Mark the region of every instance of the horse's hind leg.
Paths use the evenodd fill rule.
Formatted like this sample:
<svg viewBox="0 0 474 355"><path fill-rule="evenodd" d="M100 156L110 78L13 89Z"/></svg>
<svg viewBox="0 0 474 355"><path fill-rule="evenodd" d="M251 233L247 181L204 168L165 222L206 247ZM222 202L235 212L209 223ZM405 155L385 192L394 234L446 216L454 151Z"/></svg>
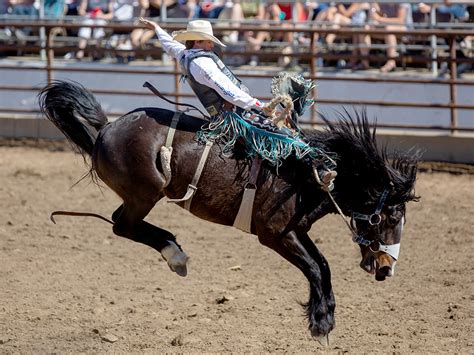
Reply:
<svg viewBox="0 0 474 355"><path fill-rule="evenodd" d="M113 229L115 234L149 246L161 253L163 257L167 262L171 270L182 276L186 276L187 272L186 265L188 258L177 243L174 235L168 231L144 221L143 219L153 207L154 203L150 206L142 201L140 203L130 202L126 202L117 209L112 215L112 219L115 223Z"/></svg>
<svg viewBox="0 0 474 355"><path fill-rule="evenodd" d="M297 233L293 231L281 236L259 235L259 241L264 245L274 250L302 271L310 283L310 300L304 305L309 322L309 328L313 337L325 346L328 342L328 334L333 329L335 324L334 317L335 301L330 280L330 272L328 264L326 260L313 243L306 233Z"/></svg>

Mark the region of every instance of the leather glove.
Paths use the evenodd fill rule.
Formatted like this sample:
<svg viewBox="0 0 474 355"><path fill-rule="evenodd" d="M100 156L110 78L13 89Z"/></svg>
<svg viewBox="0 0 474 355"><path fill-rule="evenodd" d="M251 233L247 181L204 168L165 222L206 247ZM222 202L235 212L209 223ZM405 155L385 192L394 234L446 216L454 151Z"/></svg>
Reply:
<svg viewBox="0 0 474 355"><path fill-rule="evenodd" d="M272 118L275 116L276 110L273 108L269 107L269 103L265 103L263 106L262 110L261 110L265 116Z"/></svg>

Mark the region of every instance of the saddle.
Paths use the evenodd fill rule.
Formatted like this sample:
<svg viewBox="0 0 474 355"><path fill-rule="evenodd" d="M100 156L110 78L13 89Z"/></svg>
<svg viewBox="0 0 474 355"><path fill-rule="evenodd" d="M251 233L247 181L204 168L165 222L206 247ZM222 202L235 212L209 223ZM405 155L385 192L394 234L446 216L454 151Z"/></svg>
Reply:
<svg viewBox="0 0 474 355"><path fill-rule="evenodd" d="M322 153L316 148L311 146L300 137L297 120L314 101L308 98L315 85L312 81L306 80L299 74L282 73L272 80L272 93L274 97L266 108L267 117L255 112L236 110L234 106L229 104L224 105L221 112L210 120L209 125L197 133L198 140L206 145L192 180L189 184L185 196L179 199L169 200L169 202L184 203L184 208L189 209L209 153L214 142L223 143L222 153L233 154L236 142L243 142L249 156L253 157L249 180L245 186L240 207L233 226L250 233L253 207L256 190L256 183L262 161L266 160L278 167L283 159L294 153L300 159L307 155L315 157ZM177 111L173 117L165 144L161 149L161 161L167 185L171 179L170 159L172 152L172 142L176 126L182 112ZM158 91L146 83L153 92ZM324 175L321 179L326 183Z"/></svg>

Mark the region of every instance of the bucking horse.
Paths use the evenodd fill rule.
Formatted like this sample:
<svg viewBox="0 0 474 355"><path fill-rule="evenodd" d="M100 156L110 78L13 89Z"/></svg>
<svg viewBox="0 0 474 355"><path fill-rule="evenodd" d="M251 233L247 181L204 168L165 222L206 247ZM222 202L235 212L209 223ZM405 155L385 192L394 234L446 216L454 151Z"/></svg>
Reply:
<svg viewBox="0 0 474 355"><path fill-rule="evenodd" d="M414 190L419 156L414 150L406 153L394 152L389 158L386 148L378 149L375 129L370 126L365 110L344 110L339 113L337 121L324 118L327 128L301 131L304 143L320 152L330 152L337 166L337 174L332 191L322 190L316 169L305 159L300 159L294 154L289 154L278 164L272 164L264 159L258 170L253 169L252 158L245 154L245 149L239 149L243 144L236 140L230 155L219 142L210 144L195 137L209 126L208 121L183 112L151 107L138 108L113 121L109 121L93 94L75 81L54 81L39 92L40 109L64 134L73 146L87 158L92 176L101 180L120 196L123 202L111 216L114 234L146 245L160 252L171 270L182 276L186 275L188 257L171 232L143 220L159 200L166 197L198 217L211 222L232 226L242 209L242 204L247 203L248 232L257 236L260 243L276 252L303 272L309 283L309 301L303 304L312 336L324 344L328 344L328 335L335 325L335 301L328 262L307 234L314 222L331 213L339 213L344 219L361 251L361 267L380 281L393 274L395 264L398 258L402 231L405 223L406 203L417 199ZM246 195L250 180L254 188L250 206Z"/></svg>

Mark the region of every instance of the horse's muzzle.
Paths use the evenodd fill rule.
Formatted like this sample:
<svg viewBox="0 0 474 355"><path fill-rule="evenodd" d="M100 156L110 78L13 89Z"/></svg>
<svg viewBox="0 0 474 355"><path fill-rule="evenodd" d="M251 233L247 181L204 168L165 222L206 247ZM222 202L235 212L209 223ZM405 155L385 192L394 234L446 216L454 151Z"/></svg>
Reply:
<svg viewBox="0 0 474 355"><path fill-rule="evenodd" d="M375 274L375 279L378 281L384 281L386 277L390 277L394 275L393 274L394 268L396 261L393 257L383 252L374 253L370 252L364 253L364 255L360 264L360 267L367 272L373 275Z"/></svg>

